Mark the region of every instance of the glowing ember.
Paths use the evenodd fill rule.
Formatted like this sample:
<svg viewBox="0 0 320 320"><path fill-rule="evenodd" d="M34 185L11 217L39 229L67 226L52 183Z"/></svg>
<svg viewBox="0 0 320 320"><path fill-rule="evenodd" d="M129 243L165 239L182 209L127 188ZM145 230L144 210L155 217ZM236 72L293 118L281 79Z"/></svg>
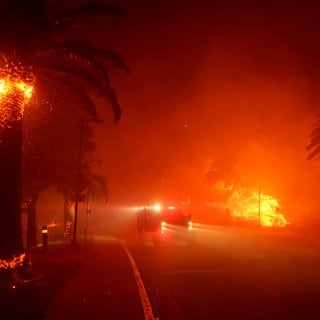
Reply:
<svg viewBox="0 0 320 320"><path fill-rule="evenodd" d="M231 214L236 220L258 222L261 226L270 227L284 227L289 224L288 222L280 212L280 207L278 201L273 197L257 191L253 191L248 189L243 188L241 189L235 189L232 193L230 197L227 202L227 206L230 210Z"/></svg>
<svg viewBox="0 0 320 320"><path fill-rule="evenodd" d="M26 257L25 253L21 254L21 255L10 260L0 260L0 269L14 269L23 265Z"/></svg>

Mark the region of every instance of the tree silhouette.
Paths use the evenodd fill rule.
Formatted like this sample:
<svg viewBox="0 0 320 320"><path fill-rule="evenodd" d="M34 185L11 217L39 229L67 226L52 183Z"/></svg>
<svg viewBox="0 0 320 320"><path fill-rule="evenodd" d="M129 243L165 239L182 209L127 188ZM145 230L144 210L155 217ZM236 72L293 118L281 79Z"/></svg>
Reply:
<svg viewBox="0 0 320 320"><path fill-rule="evenodd" d="M24 108L27 102L43 99L49 99L61 90L66 90L84 100L91 117L96 118L97 114L91 88L106 98L116 121L120 120L121 110L114 91L110 84L108 73L104 65L105 59L112 61L115 67L119 67L128 72L128 69L119 57L113 51L106 48L98 47L86 42L84 37L74 37L75 33L80 34L87 29L82 28L84 23L94 21L100 17L112 17L113 21L126 16L124 11L117 6L102 4L96 4L92 1L83 2L76 7L66 1L24 0L1 0L0 5L0 37L1 43L0 66L0 173L2 178L0 189L0 267L7 266L3 261L13 259L24 252L21 233L21 180L22 136L22 120ZM32 94L34 99L29 100Z"/></svg>
<svg viewBox="0 0 320 320"><path fill-rule="evenodd" d="M212 201L215 204L225 204L232 194L239 183L238 175L235 168L235 162L233 158L224 157L217 160L211 162L209 169L204 176L204 182L206 186L206 190L207 192L206 197L206 201L212 205ZM223 210L224 218L225 223L229 223L230 215L229 210Z"/></svg>
<svg viewBox="0 0 320 320"><path fill-rule="evenodd" d="M74 115L79 113L79 107L76 111L72 108L65 109L63 105L58 105L52 106L40 104L26 110L24 125L24 134L25 138L24 149L24 199L25 211L28 217L27 240L27 248L37 244L36 206L42 192L52 186L56 187L58 192L62 195L65 200L65 223L69 222L69 203L71 196L76 193L78 154L80 140L79 142L80 120ZM82 140L82 149L81 178L79 191L86 194L92 200L99 198L107 198L108 190L106 183L105 178L92 172L92 166L98 161L93 156L96 146L93 140L93 129L90 125L90 121L85 121ZM28 111L32 113L35 109L38 111L35 118L30 115ZM63 127L63 131L58 129Z"/></svg>
<svg viewBox="0 0 320 320"><path fill-rule="evenodd" d="M232 187L235 182L237 178L237 175L234 168L235 165L233 160L227 158L224 158L214 161L210 164L209 170L205 173L204 178L205 183L210 184L224 183L224 188L228 189Z"/></svg>

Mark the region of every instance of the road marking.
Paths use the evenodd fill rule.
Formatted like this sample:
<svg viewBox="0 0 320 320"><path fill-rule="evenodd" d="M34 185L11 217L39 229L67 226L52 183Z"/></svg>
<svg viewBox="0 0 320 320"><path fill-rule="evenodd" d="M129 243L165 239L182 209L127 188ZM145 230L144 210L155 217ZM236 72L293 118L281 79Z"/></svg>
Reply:
<svg viewBox="0 0 320 320"><path fill-rule="evenodd" d="M146 320L155 320L158 319L154 317L150 301L148 296L142 279L140 273L134 260L131 254L122 240L120 240L122 246L127 255L133 270L134 274L136 280L139 293L143 308L145 319Z"/></svg>

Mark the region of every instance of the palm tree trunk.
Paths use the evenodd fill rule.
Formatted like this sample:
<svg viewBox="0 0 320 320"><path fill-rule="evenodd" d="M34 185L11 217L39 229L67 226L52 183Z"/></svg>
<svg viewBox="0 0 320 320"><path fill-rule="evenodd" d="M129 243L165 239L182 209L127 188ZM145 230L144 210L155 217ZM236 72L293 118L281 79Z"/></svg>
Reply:
<svg viewBox="0 0 320 320"><path fill-rule="evenodd" d="M26 210L28 219L27 226L27 248L29 248L37 245L37 231L36 210L36 206L39 198L39 194L37 191L31 198L28 202L28 206Z"/></svg>
<svg viewBox="0 0 320 320"><path fill-rule="evenodd" d="M1 181L0 186L0 259L10 259L21 254L24 250L23 245L21 221L21 179L21 174L22 168L21 164L22 158L22 119L8 121L6 124L0 123L0 177Z"/></svg>
<svg viewBox="0 0 320 320"><path fill-rule="evenodd" d="M64 196L64 210L63 208L64 216L64 234L66 237L70 237L71 235L71 229L72 217L70 213L70 203L69 198L68 196Z"/></svg>

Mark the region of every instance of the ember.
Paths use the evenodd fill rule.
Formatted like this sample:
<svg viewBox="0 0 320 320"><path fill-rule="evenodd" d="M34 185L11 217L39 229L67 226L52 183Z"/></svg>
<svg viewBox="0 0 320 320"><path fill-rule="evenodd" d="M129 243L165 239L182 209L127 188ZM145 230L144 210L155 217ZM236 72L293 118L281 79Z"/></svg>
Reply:
<svg viewBox="0 0 320 320"><path fill-rule="evenodd" d="M21 255L10 260L0 260L0 269L15 269L23 265L26 258L26 257L25 253L21 254Z"/></svg>

